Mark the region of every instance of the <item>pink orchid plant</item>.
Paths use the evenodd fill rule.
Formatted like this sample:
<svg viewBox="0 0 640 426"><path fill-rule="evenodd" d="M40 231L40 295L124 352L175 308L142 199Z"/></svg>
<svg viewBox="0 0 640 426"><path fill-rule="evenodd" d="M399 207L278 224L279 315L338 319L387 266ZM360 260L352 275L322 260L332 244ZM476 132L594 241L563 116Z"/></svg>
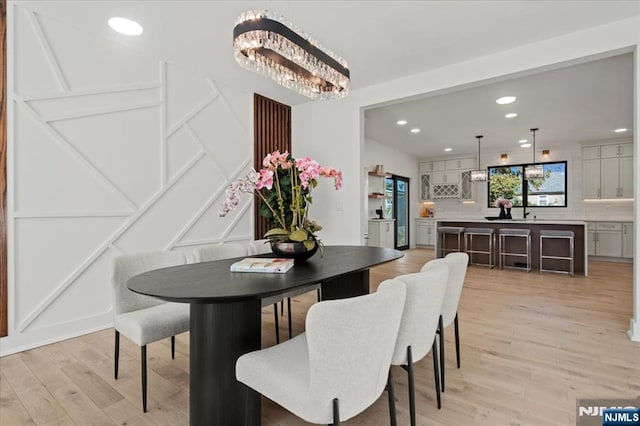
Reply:
<svg viewBox="0 0 640 426"><path fill-rule="evenodd" d="M288 152L281 153L276 151L267 155L262 162L263 168L258 171L251 170L246 177L234 180L226 190L226 198L222 204L219 216L224 217L239 204L241 193L254 193L262 202L260 214L267 219L274 228L268 231L264 237L272 242L283 242L290 241L303 243L308 250L312 250L317 242L315 233L322 229L315 221L308 219L308 209L312 201L311 194L312 189L316 187L318 177L332 178L336 190L342 188L342 172L333 168L321 167L318 162L307 156L299 159L292 158Z"/></svg>
<svg viewBox="0 0 640 426"><path fill-rule="evenodd" d="M512 208L512 203L510 200L509 200L501 197L497 198L495 202L495 206L499 208Z"/></svg>

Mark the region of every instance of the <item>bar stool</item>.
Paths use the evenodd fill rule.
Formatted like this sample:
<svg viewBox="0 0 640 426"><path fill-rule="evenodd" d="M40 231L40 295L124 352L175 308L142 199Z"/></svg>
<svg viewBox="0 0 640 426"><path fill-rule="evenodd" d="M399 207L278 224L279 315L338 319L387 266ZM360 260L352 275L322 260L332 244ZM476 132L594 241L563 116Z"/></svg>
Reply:
<svg viewBox="0 0 640 426"><path fill-rule="evenodd" d="M463 227L458 227L447 226L443 227L437 227L438 236L440 244L440 257L445 257L447 252L462 252L461 240L461 236L463 235L465 228ZM457 245L456 249L446 249L445 246L446 236L449 234L453 234L457 236Z"/></svg>
<svg viewBox="0 0 640 426"><path fill-rule="evenodd" d="M513 266L506 268L524 269L529 273L531 270L531 233L529 229L511 228L503 228L498 231L499 239L499 259L500 269L505 268L504 263L505 257L526 257L526 266L525 268ZM506 238L515 238L513 237L521 238L525 238L526 244L526 253L520 252L508 252L504 251L506 243Z"/></svg>
<svg viewBox="0 0 640 426"><path fill-rule="evenodd" d="M572 278L574 275L574 231L556 230L540 230L540 238L539 236L540 244L540 274L544 271L562 273L568 273ZM568 240L569 246L569 257L565 256L543 255L543 241L550 238L550 239L555 239ZM543 259L569 260L569 271L547 269L543 269Z"/></svg>
<svg viewBox="0 0 640 426"><path fill-rule="evenodd" d="M495 232L494 228L466 228L464 232L464 240L466 252L469 256L469 264L488 266L493 269L495 265L495 256L494 252ZM480 237L488 237L488 251L476 250L473 249L473 236ZM488 255L489 264L479 263L473 263L473 254L483 254Z"/></svg>

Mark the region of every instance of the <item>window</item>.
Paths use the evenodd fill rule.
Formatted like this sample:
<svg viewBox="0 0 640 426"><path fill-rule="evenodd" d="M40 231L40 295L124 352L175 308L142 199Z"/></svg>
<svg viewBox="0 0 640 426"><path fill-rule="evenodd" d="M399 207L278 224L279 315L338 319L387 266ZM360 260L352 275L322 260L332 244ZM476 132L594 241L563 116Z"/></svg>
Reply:
<svg viewBox="0 0 640 426"><path fill-rule="evenodd" d="M500 197L510 200L515 208L524 206L531 207L567 207L567 161L562 162L540 163L543 167L544 175L540 179L524 180L523 171L527 164L489 167L488 192L488 207L495 207L495 200ZM527 190L523 192L525 181Z"/></svg>

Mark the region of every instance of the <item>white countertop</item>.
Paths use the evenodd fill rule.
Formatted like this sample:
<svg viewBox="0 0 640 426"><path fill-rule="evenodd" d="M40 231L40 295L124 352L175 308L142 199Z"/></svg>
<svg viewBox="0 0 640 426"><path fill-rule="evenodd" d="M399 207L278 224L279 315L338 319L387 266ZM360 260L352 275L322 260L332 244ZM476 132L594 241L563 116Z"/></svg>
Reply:
<svg viewBox="0 0 640 426"><path fill-rule="evenodd" d="M541 225L548 224L555 225L553 224L562 225L579 225L586 226L586 221L573 220L551 219L547 220L541 219L517 219L489 220L482 218L435 218L437 222L459 222L482 223L516 224L524 224Z"/></svg>

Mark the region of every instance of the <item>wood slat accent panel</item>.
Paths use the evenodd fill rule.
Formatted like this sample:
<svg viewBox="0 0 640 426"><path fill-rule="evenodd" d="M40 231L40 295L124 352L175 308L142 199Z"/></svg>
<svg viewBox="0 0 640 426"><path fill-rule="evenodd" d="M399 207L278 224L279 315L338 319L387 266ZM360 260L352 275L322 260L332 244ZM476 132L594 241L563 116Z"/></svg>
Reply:
<svg viewBox="0 0 640 426"><path fill-rule="evenodd" d="M262 166L262 160L267 154L277 150L291 152L291 107L260 95L254 93L254 169L259 170ZM269 226L266 220L258 213L262 202L258 199L256 199L254 214L254 239L260 239L268 231Z"/></svg>
<svg viewBox="0 0 640 426"><path fill-rule="evenodd" d="M0 5L0 30L2 57L2 62L0 66L2 75L0 86L0 94L1 98L0 103L0 337L7 335L8 331L7 267L7 238L6 201L7 185L6 172L7 136L6 123L7 119L6 106L7 108L6 71L7 58L6 51L6 0L1 0Z"/></svg>

